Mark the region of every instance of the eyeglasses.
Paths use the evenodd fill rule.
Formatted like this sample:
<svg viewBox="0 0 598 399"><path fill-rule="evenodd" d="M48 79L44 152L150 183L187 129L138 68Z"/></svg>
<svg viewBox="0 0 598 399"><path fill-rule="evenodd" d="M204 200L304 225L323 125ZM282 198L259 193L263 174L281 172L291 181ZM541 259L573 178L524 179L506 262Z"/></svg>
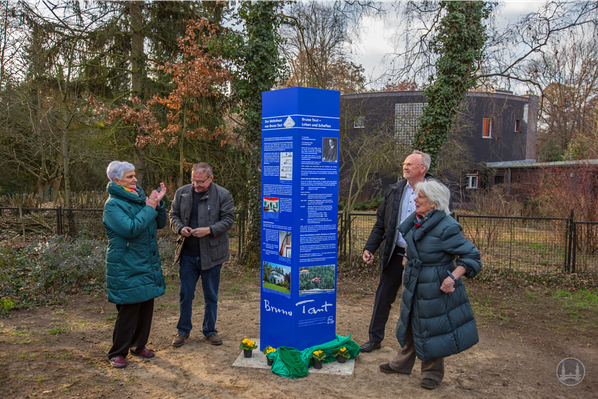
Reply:
<svg viewBox="0 0 598 399"><path fill-rule="evenodd" d="M193 184L202 185L210 179L210 178L214 175L210 176L204 180L203 181L191 179L191 184Z"/></svg>
<svg viewBox="0 0 598 399"><path fill-rule="evenodd" d="M403 167L405 167L409 168L416 165L425 165L422 163L418 164L404 163L403 162Z"/></svg>

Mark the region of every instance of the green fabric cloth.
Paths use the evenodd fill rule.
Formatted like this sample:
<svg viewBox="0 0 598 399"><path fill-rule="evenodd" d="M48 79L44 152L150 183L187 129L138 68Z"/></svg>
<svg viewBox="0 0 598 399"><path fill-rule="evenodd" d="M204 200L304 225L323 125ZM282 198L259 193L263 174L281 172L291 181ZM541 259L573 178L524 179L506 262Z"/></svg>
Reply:
<svg viewBox="0 0 598 399"><path fill-rule="evenodd" d="M278 348L275 352L268 354L268 358L275 361L271 367L271 371L281 376L282 376L294 379L303 377L308 375L308 366L302 361L301 352L291 347L287 347L283 346Z"/></svg>
<svg viewBox="0 0 598 399"><path fill-rule="evenodd" d="M350 355L349 359L353 359L359 355L361 347L353 341L350 336L344 337L337 335L334 340L307 348L301 351L290 347L280 347L274 352L269 353L267 356L273 363L271 371L281 376L292 378L300 378L308 375L308 368L313 366L312 353L317 350L322 350L326 356L322 363L328 363L337 360L333 355L335 350L345 347Z"/></svg>

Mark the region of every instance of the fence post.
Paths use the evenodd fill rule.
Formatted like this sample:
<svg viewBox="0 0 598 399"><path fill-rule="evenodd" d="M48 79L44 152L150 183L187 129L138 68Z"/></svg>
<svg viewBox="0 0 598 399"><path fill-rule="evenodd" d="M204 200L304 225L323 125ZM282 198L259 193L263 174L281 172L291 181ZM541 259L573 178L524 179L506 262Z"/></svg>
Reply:
<svg viewBox="0 0 598 399"><path fill-rule="evenodd" d="M348 251L347 255L351 266L354 266L353 253L352 231L351 225L352 223L352 214L350 213L349 212L346 223Z"/></svg>
<svg viewBox="0 0 598 399"><path fill-rule="evenodd" d="M19 215L22 227L22 232L23 242L25 242L25 228L23 216L22 206L20 204L19 206Z"/></svg>
<svg viewBox="0 0 598 399"><path fill-rule="evenodd" d="M62 235L62 207L60 206L56 209L57 221L57 233L58 235Z"/></svg>
<svg viewBox="0 0 598 399"><path fill-rule="evenodd" d="M574 211L575 210L571 209L570 217L567 221L567 238L566 251L565 268L565 272L570 272L571 268L572 258L572 253L574 250L574 220L573 222L574 216Z"/></svg>
<svg viewBox="0 0 598 399"><path fill-rule="evenodd" d="M343 214L344 219L343 224L343 230L344 228L343 235L343 254L345 258L346 259L348 255L347 253L348 241L347 242L348 232L347 234L348 228L349 213L346 209Z"/></svg>
<svg viewBox="0 0 598 399"><path fill-rule="evenodd" d="M573 236L572 243L572 250L571 269L571 273L575 273L576 269L576 250L577 244L576 246L577 232L577 224L573 222L572 223L572 238Z"/></svg>
<svg viewBox="0 0 598 399"><path fill-rule="evenodd" d="M248 216L248 211L244 210L240 210L242 211L239 214L239 222L238 224L239 228L238 249L238 259L240 259L242 251L242 247L244 243L245 230L245 226Z"/></svg>
<svg viewBox="0 0 598 399"><path fill-rule="evenodd" d="M340 213L338 218L339 222L339 231L338 238L339 256L341 257L345 257L346 255L346 211L344 211Z"/></svg>

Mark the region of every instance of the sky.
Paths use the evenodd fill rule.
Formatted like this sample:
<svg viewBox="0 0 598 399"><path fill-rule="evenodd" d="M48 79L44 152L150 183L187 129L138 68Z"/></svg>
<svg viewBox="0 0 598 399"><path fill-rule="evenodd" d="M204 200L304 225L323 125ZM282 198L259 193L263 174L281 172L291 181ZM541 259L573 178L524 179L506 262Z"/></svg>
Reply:
<svg viewBox="0 0 598 399"><path fill-rule="evenodd" d="M373 17L367 17L363 19L360 37L353 44L352 50L353 60L356 64L360 64L364 67L366 77L370 80L379 76L385 69L382 61L384 56L393 52L393 46L390 41L401 26L401 19L395 15L395 11L390 11L387 17L386 21L382 22L379 18ZM496 22L499 27L507 24L516 22L519 18L530 13L537 11L547 1L521 1L503 0L500 5L496 13Z"/></svg>

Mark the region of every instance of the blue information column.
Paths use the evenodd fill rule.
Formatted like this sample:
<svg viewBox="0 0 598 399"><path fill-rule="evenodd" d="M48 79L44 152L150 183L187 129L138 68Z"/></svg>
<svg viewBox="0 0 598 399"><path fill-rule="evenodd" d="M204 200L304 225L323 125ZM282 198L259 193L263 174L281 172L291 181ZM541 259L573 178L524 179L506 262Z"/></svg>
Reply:
<svg viewBox="0 0 598 399"><path fill-rule="evenodd" d="M340 92L336 91L296 87L263 93L262 120L262 219L261 232L261 321L260 346L291 346L299 350L333 340L336 332L336 282L337 250Z"/></svg>

